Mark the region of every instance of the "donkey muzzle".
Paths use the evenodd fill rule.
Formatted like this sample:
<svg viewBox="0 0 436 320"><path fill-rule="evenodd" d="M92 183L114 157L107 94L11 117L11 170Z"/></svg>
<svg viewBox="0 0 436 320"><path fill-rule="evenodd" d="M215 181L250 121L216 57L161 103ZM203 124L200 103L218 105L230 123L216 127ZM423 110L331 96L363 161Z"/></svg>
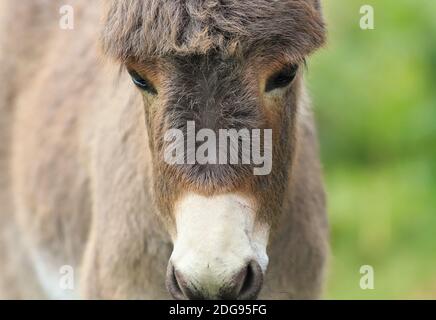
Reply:
<svg viewBox="0 0 436 320"><path fill-rule="evenodd" d="M174 299L181 300L196 300L211 299L234 300L247 300L256 299L261 289L263 281L263 274L258 262L252 261L243 268L235 272L233 276L226 280L222 279L218 279L216 286L219 289L212 293L204 287L210 287L212 283L205 284L197 283L176 270L170 261L168 265L167 278L166 283L168 290ZM214 281L212 279L208 281Z"/></svg>
<svg viewBox="0 0 436 320"><path fill-rule="evenodd" d="M269 227L256 221L256 204L244 196L233 194L226 194L207 197L196 194L190 194L183 197L175 206L175 216L177 233L173 240L174 248L168 266L166 283L169 291L175 299L253 299L257 297L262 286L263 278L268 262L266 251L269 233Z"/></svg>

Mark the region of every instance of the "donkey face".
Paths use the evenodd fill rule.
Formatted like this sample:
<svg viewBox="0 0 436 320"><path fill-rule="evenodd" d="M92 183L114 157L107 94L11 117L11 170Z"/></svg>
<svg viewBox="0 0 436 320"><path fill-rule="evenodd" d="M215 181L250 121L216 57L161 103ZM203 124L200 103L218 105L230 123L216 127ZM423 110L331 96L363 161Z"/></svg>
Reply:
<svg viewBox="0 0 436 320"><path fill-rule="evenodd" d="M260 289L263 274L268 264L266 249L270 227L279 213L286 182L287 171L292 154L292 139L299 81L298 76L299 61L282 61L263 70L255 70L256 63L242 59L223 57L216 54L163 58L152 63L128 63L127 68L142 93L149 134L149 141L153 156L154 190L160 213L165 217L174 241L174 249L168 268L168 286L175 297L206 297L249 298L254 297ZM261 154L271 153L269 158L274 160L272 167L265 163L265 174L256 175L253 163L242 164L241 156L254 150L253 135L256 129L272 129L271 141L263 140ZM217 160L200 165L197 160L189 164L188 157L198 152L189 148L188 126L190 122L196 125L194 146L200 148L203 142L197 140L200 132L206 129L213 133L208 139L218 138L213 147ZM219 142L223 129L234 129L249 135L239 135L240 142L233 147L238 148L238 161L220 163L218 158L223 153L229 153ZM176 128L182 131L181 150L185 151L181 163L169 163L165 160L170 141L165 139L166 133ZM161 82L154 80L153 74L160 76ZM261 139L268 135L261 131ZM151 67L159 70L146 72ZM229 139L228 147L233 140Z"/></svg>
<svg viewBox="0 0 436 320"><path fill-rule="evenodd" d="M298 106L304 57L323 42L323 27L318 8L310 1L240 1L236 4L210 0L178 2L170 1L138 1L127 6L123 1L113 2L107 15L103 41L105 51L121 60L143 97L154 176L154 196L157 209L173 239L174 247L168 266L167 287L174 298L209 298L246 299L255 298L261 289L263 275L268 265L267 246L270 231L279 218L292 165ZM258 164L253 161L255 148L265 159L260 174ZM207 140L207 162L199 161L196 157ZM222 137L223 130L233 129L238 135ZM174 150L183 152L175 157L178 161L168 161ZM169 131L181 134L168 135Z"/></svg>

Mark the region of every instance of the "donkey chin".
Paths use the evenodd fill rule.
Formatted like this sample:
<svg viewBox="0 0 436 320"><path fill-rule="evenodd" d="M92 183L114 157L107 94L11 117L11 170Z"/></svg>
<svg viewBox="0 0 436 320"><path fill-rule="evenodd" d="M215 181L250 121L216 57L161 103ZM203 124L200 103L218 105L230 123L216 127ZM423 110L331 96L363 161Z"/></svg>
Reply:
<svg viewBox="0 0 436 320"><path fill-rule="evenodd" d="M177 233L173 238L174 248L168 264L166 285L172 296L176 299L237 299L244 300L257 298L263 283L263 276L268 264L268 258L266 251L269 234L269 226L256 220L256 203L247 197L235 194L227 194L208 197L192 193L183 197L175 206L175 214ZM213 215L207 214L214 211Z"/></svg>

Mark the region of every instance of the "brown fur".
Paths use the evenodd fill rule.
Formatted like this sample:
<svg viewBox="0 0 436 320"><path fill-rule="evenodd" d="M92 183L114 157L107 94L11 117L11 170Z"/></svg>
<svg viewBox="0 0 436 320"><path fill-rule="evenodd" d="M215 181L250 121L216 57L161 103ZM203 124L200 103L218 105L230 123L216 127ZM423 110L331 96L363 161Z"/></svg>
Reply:
<svg viewBox="0 0 436 320"><path fill-rule="evenodd" d="M101 8L96 2L74 1L76 28L73 32L58 29L58 4L29 0L23 5L10 0L2 2L6 9L0 27L6 35L0 57L2 63L1 78L9 80L0 93L1 120L5 123L0 132L1 141L9 141L0 152L0 236L0 297L47 297L36 279L34 254L43 258L56 268L51 271L56 278L59 266L67 264L75 266L78 291L83 298L168 298L164 285L165 269L172 246L168 233L175 233L171 207L186 189L208 194L230 191L243 192L260 200L259 218L275 226L269 248L270 263L261 297L272 298L315 298L320 296L327 245L327 225L315 130L301 74L283 97L270 98L261 93L262 84L282 64L299 62L324 42L324 28L317 0L283 0L274 2L262 0L241 1L139 0L106 1L102 34L98 34L98 19ZM169 167L160 160L163 146L162 131L194 118L198 127L262 127L274 129L273 173L268 176L255 178L246 174L246 168L226 168ZM159 99L139 94L124 71L116 78L117 69L103 64L96 53L99 37L104 53L124 64L132 64L149 78L160 92ZM199 104L228 111L227 115L215 118L196 109ZM203 87L195 68L207 79L207 90ZM18 11L23 19L9 23ZM208 103L204 97L214 96L216 103ZM179 113L189 105L191 112ZM173 101L182 101L177 110ZM187 99L182 91L192 92Z"/></svg>
<svg viewBox="0 0 436 320"><path fill-rule="evenodd" d="M291 0L287 1L249 0L232 1L228 0L210 0L206 1L188 0L165 1L157 0L141 1L129 0L127 1L106 1L107 11L104 22L105 26L102 35L102 41L105 52L121 60L133 57L138 60L146 60L149 56L175 54L204 54L213 49L225 54L246 54L254 49L258 54L275 49L292 56L308 54L324 42L324 27L320 12L314 4L318 0Z"/></svg>

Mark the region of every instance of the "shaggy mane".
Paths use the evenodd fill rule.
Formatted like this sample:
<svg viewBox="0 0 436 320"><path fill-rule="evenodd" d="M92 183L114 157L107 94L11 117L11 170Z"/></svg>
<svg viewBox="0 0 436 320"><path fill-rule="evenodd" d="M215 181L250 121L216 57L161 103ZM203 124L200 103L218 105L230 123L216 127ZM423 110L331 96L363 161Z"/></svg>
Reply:
<svg viewBox="0 0 436 320"><path fill-rule="evenodd" d="M106 0L106 12L103 19L104 24L101 39L104 53L121 61L130 59L145 60L151 57L173 54L183 55L194 54L205 54L209 51L216 50L226 55L232 55L252 53L263 54L259 50L269 51L275 49L294 56L305 56L323 44L325 37L325 30L318 0L151 0Z"/></svg>

